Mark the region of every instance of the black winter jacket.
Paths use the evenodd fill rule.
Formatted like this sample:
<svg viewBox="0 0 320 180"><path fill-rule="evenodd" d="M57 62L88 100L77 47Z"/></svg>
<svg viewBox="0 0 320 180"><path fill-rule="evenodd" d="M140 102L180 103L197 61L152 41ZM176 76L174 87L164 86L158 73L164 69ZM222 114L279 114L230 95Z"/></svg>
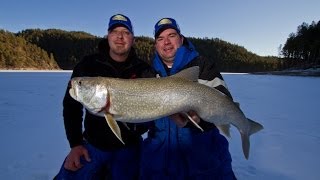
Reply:
<svg viewBox="0 0 320 180"><path fill-rule="evenodd" d="M118 149L123 147L137 144L141 139L141 135L147 130L143 124L136 124L134 128L127 129L122 123L118 123L121 130L122 138L126 144L124 146L116 137L107 124L106 120L102 117L96 116L88 112L84 113L82 104L73 99L69 94L70 87L68 85L63 102L63 115L66 134L71 148L75 146L83 144L84 140L88 141L89 143L102 150L106 150L106 151ZM149 64L143 61L136 56L134 49L132 49L126 62L120 63L113 61L109 55L109 47L106 39L100 42L99 47L99 53L86 56L74 68L71 78L88 76L92 77L97 76L122 78L131 79L129 78L151 77L155 76L154 72ZM83 120L83 114L84 116L84 132L82 127ZM133 127L133 124L127 123L129 127Z"/></svg>

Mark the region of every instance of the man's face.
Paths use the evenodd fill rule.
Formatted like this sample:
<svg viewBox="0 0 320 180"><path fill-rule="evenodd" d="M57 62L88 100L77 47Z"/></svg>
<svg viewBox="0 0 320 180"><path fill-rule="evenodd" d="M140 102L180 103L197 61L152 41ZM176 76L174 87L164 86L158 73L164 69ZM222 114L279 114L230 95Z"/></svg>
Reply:
<svg viewBox="0 0 320 180"><path fill-rule="evenodd" d="M133 45L134 41L134 37L133 35L127 28L123 27L120 26L113 29L108 32L108 41L110 48L110 55L111 57L116 56L126 56L129 54L130 50Z"/></svg>
<svg viewBox="0 0 320 180"><path fill-rule="evenodd" d="M160 35L156 38L155 43L155 48L159 55L166 65L171 66L172 66L175 56L176 53L178 48L182 45L183 41L183 36L180 36L175 29L173 29L169 28L160 33Z"/></svg>

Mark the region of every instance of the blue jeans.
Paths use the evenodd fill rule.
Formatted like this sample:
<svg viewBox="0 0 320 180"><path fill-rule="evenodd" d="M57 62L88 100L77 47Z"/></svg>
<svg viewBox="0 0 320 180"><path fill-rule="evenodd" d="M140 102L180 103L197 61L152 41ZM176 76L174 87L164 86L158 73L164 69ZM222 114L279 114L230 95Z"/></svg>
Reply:
<svg viewBox="0 0 320 180"><path fill-rule="evenodd" d="M129 180L138 179L139 169L139 161L140 157L139 155L140 149L139 151L140 144L132 147L128 147L121 149L113 151L102 151L87 143L84 145L88 150L91 161L87 162L84 158L81 158L81 162L83 167L76 171L72 171L68 170L63 167L64 162L58 174L55 178L55 180L99 180L103 179L122 180Z"/></svg>

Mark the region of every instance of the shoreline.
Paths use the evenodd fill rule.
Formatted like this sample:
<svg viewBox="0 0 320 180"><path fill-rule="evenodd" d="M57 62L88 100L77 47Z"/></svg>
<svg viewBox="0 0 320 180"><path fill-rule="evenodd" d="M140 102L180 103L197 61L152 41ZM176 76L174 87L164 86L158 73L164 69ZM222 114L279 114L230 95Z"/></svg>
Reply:
<svg viewBox="0 0 320 180"><path fill-rule="evenodd" d="M57 73L62 72L71 72L74 70L8 70L0 69L0 72L59 72ZM250 74L248 73L242 73L226 72L221 72L221 74L236 74L234 75L239 74L237 75L242 74Z"/></svg>
<svg viewBox="0 0 320 180"><path fill-rule="evenodd" d="M242 73L228 72L221 72L222 75L245 75L249 74L256 75L271 75L290 76L309 76L320 77L320 69L316 69L318 70L302 70L284 71L279 71L261 72ZM0 69L0 73L7 73L5 72L12 73L24 73L28 72L32 73L37 72L59 73L71 73L74 71L72 70L12 70Z"/></svg>
<svg viewBox="0 0 320 180"><path fill-rule="evenodd" d="M72 72L72 70L8 70L0 69L0 72Z"/></svg>
<svg viewBox="0 0 320 180"><path fill-rule="evenodd" d="M269 72L254 72L249 74L258 75L270 75L287 76L307 76L320 77L320 71L273 71Z"/></svg>

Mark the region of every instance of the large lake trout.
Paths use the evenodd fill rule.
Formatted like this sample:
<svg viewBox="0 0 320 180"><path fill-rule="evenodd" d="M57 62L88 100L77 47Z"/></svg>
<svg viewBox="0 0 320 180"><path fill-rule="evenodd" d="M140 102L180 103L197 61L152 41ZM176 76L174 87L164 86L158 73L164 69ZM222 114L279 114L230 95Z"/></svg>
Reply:
<svg viewBox="0 0 320 180"><path fill-rule="evenodd" d="M76 77L71 79L71 88L69 92L73 98L83 104L88 111L96 115L105 117L108 124L120 141L124 143L121 138L121 133L116 121L138 123L150 121L177 113L193 110L205 121L213 123L228 136L230 124L234 126L239 130L241 137L244 156L248 159L250 146L249 136L264 128L262 125L247 118L237 105L227 96L215 89L196 82L198 77L199 71L199 67L193 67L182 71L170 77L158 78L118 79L120 78L96 77Z"/></svg>

